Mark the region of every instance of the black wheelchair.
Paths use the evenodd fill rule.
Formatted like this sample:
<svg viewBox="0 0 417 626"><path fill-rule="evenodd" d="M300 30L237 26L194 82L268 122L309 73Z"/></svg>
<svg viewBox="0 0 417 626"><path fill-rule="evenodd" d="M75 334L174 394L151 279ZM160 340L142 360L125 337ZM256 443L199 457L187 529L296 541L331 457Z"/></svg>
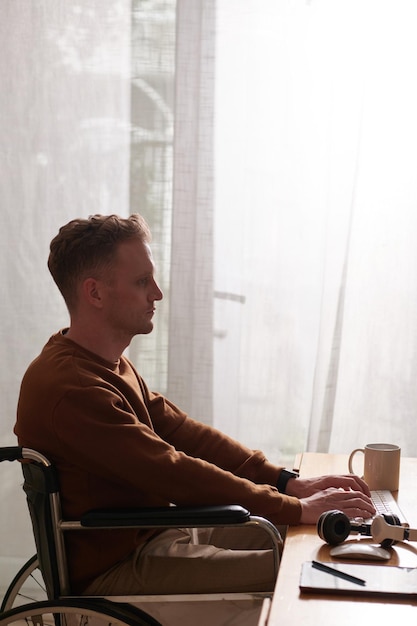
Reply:
<svg viewBox="0 0 417 626"><path fill-rule="evenodd" d="M30 626L124 626L162 626L156 619L133 603L154 602L181 601L182 597L169 595L108 597L74 596L71 592L68 577L64 535L67 530L87 531L93 528L192 528L247 525L260 528L269 535L274 555L276 574L278 570L281 536L276 527L266 519L252 515L244 508L237 505L198 507L166 507L114 510L98 510L86 512L78 521L67 521L62 518L58 477L55 468L44 455L34 450L17 446L0 448L0 461L20 461L24 478L23 488L25 492L31 519L37 553L29 559L12 580L4 596L0 609L0 626L26 624ZM252 592L254 593L190 594L183 596L188 600L247 600L256 596L257 600L270 597L270 593Z"/></svg>

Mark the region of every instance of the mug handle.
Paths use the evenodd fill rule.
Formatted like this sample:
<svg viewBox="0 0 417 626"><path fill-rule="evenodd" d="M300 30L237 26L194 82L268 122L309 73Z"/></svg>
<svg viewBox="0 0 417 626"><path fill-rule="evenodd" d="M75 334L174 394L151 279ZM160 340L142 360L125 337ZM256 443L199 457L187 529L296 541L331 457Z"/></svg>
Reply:
<svg viewBox="0 0 417 626"><path fill-rule="evenodd" d="M365 454L365 450L361 448L356 448L358 449L354 449L350 454L348 461L348 465L349 473L352 474L356 474L354 470L353 469L353 457L354 457L356 453L360 452L364 454ZM361 478L363 479L363 475Z"/></svg>

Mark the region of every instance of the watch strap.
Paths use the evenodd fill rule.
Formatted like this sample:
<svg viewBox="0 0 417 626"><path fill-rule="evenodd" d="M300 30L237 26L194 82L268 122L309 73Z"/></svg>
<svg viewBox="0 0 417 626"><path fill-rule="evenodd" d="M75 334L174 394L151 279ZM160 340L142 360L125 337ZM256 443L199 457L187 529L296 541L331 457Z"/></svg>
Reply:
<svg viewBox="0 0 417 626"><path fill-rule="evenodd" d="M285 494L286 492L286 486L288 482L291 478L298 478L298 474L296 472L284 469L282 469L277 481L277 485L276 485L279 492Z"/></svg>

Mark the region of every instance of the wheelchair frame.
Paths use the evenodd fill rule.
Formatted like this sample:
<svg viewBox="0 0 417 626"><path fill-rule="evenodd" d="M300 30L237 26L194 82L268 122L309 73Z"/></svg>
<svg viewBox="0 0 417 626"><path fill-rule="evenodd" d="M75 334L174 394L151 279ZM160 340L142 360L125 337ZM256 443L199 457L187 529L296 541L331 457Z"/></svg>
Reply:
<svg viewBox="0 0 417 626"><path fill-rule="evenodd" d="M70 595L64 537L64 533L69 530L140 528L175 528L182 527L197 528L219 526L252 526L261 528L269 535L274 555L275 574L278 570L281 536L276 527L264 518L250 515L246 509L238 505L195 507L159 507L122 510L112 509L88 511L77 521L67 521L62 518L58 480L55 468L45 456L35 450L18 446L0 447L0 461L31 461L21 464L25 478L24 488L27 494L37 552L18 572L5 594L0 612L0 626L5 626L19 619L28 619L28 615L36 616L32 624L43 625L42 615L54 614L56 626L64 626L68 622L75 623L63 615L83 614L83 625L88 622L88 616L102 617L106 624L146 624L154 626L161 626L158 621L130 603L178 601L225 600L241 600L269 598L272 594L268 592L183 594L91 597ZM46 584L47 601L33 602L19 607L11 608L21 586L38 566ZM31 497L31 471L39 474L41 486L35 487L43 496L43 507L47 509L45 523L50 528L43 537L36 515Z"/></svg>

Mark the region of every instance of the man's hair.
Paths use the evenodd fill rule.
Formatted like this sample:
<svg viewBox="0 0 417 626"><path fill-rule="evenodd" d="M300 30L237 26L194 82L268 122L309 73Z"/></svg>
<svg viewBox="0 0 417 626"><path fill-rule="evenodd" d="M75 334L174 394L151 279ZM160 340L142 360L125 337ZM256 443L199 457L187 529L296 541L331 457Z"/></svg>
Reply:
<svg viewBox="0 0 417 626"><path fill-rule="evenodd" d="M51 242L48 263L48 267L70 311L75 308L77 301L77 287L85 278L92 277L99 278L105 272L110 270L114 262L119 244L135 237L146 243L150 243L151 235L148 225L142 216L138 214L134 214L127 218L123 218L116 215L105 216L101 215L93 215L86 219L75 219L60 228L59 232Z"/></svg>

